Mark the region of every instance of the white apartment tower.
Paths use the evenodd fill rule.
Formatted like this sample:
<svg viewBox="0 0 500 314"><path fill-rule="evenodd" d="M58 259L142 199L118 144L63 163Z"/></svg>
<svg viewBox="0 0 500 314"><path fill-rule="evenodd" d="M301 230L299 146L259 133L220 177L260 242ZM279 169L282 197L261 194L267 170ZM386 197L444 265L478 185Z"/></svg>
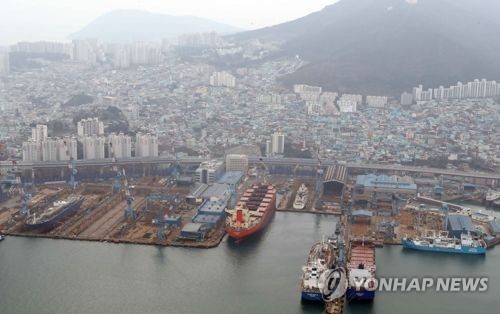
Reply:
<svg viewBox="0 0 500 314"><path fill-rule="evenodd" d="M92 65L96 63L97 59L97 56L94 45L88 40L73 40L73 56L74 60Z"/></svg>
<svg viewBox="0 0 500 314"><path fill-rule="evenodd" d="M58 160L62 161L66 160L70 160L70 158L77 159L77 139L73 137L65 136L67 137L57 139Z"/></svg>
<svg viewBox="0 0 500 314"><path fill-rule="evenodd" d="M42 154L42 160L45 161L57 161L58 159L58 151L59 153L58 146L58 140L54 138L48 138L41 142Z"/></svg>
<svg viewBox="0 0 500 314"><path fill-rule="evenodd" d="M210 77L210 85L212 86L223 87L227 87L234 88L236 85L236 81L235 77L231 74L227 72L214 72Z"/></svg>
<svg viewBox="0 0 500 314"><path fill-rule="evenodd" d="M103 122L99 121L100 120L96 117L93 118L83 119L78 122L77 125L77 133L79 137L89 136L96 135L100 135L104 134L104 127Z"/></svg>
<svg viewBox="0 0 500 314"><path fill-rule="evenodd" d="M42 159L41 148L41 144L40 143L33 140L30 140L22 143L22 149L23 161L41 161Z"/></svg>
<svg viewBox="0 0 500 314"><path fill-rule="evenodd" d="M272 142L271 140L266 140L266 148L265 153L266 151L266 156L269 157L273 155Z"/></svg>
<svg viewBox="0 0 500 314"><path fill-rule="evenodd" d="M36 142L41 142L47 139L48 135L48 129L46 125L37 124L33 129L32 127L32 140Z"/></svg>
<svg viewBox="0 0 500 314"><path fill-rule="evenodd" d="M105 157L104 149L105 143L105 138L101 136L93 135L91 136L86 136L82 138L83 150L83 159L104 159Z"/></svg>
<svg viewBox="0 0 500 314"><path fill-rule="evenodd" d="M154 157L158 156L158 141L157 136L149 133L145 134L139 132L136 134L135 153L135 157Z"/></svg>
<svg viewBox="0 0 500 314"><path fill-rule="evenodd" d="M131 156L132 145L131 144L131 137L122 133L117 134L112 132L108 137L109 157L122 158L130 158Z"/></svg>
<svg viewBox="0 0 500 314"><path fill-rule="evenodd" d="M285 135L285 134L280 131L279 131L272 133L271 142L271 154L274 155L281 155L284 153Z"/></svg>

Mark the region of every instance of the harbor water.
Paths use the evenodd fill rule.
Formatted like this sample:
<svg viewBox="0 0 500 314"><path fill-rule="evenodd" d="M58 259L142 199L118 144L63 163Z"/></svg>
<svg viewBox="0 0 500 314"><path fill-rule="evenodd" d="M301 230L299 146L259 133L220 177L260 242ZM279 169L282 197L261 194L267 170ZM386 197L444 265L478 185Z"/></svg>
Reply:
<svg viewBox="0 0 500 314"><path fill-rule="evenodd" d="M337 217L294 213L277 213L269 227L259 236L239 244L224 240L219 247L212 249L191 249L59 240L7 237L0 245L0 310L1 314L38 313L288 313L322 313L322 307L300 304L300 286L301 268L312 244L334 230ZM407 251L398 246L377 249L377 276L420 277L454 276L461 277L489 277L489 290L483 293L387 292L378 293L373 304L349 305L345 313L494 313L500 306L498 291L500 287L500 248L489 251L486 257L444 255Z"/></svg>

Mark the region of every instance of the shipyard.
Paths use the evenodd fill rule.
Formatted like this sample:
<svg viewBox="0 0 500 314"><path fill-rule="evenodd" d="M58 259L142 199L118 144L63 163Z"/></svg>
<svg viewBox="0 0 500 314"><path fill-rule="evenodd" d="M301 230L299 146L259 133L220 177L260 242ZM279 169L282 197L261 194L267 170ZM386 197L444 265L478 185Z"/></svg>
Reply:
<svg viewBox="0 0 500 314"><path fill-rule="evenodd" d="M308 166L276 166L259 160L253 164L248 162L248 156L227 157L227 159L243 158L242 167L228 167L225 160L212 159L192 164L170 163L160 168L149 167L150 174L160 170L164 174L144 176L144 169L136 170L133 165L121 165L116 161L110 166L106 165L93 180L79 175L84 168L80 168L70 159L66 167L58 169L65 180L25 183L33 172L38 182L51 172L46 169L42 172L22 167L22 163L12 163L3 182L3 188L12 196L2 204L0 212L1 235L163 246L175 246L206 249L217 247L227 236L227 241L244 241L255 233L261 233L271 222L275 212L290 212L339 217L337 224L331 226L331 233L314 245L304 270L302 301L324 303L327 313L343 313L343 308L350 302L370 302L376 297L373 291L356 291L351 278L376 279L375 249L388 245L403 245L404 249L486 254L486 249L499 243L500 232L490 194L498 188L496 179L480 181L470 178L391 171L375 174L370 170L350 169L343 164ZM336 267L345 267L349 285L343 298L323 302L318 286L321 273ZM473 200L492 209L486 212L472 210L466 206Z"/></svg>
<svg viewBox="0 0 500 314"><path fill-rule="evenodd" d="M1 314L48 313L318 313L339 314L436 313L492 313L499 308L500 222L500 46L499 0L425 0L169 1L51 0L49 4L29 0L0 2L0 206L0 309Z"/></svg>

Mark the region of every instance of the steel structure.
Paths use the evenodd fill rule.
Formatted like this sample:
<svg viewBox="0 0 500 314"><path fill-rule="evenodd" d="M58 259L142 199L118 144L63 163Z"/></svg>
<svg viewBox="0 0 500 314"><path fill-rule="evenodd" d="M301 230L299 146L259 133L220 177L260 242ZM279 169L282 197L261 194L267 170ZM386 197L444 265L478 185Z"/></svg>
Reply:
<svg viewBox="0 0 500 314"><path fill-rule="evenodd" d="M137 219L136 218L136 209L133 208L133 204L134 198L132 194L132 192L133 186L129 186L126 176L124 168L123 171L122 175L124 179L124 187L126 199L127 207L125 210L125 218L129 218L133 220Z"/></svg>

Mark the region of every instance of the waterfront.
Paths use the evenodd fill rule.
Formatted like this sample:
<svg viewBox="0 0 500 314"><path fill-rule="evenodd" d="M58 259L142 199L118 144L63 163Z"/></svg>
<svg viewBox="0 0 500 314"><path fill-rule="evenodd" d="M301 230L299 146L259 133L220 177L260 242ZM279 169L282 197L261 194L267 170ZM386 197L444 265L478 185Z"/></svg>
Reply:
<svg viewBox="0 0 500 314"><path fill-rule="evenodd" d="M267 230L258 238L237 245L224 239L219 247L212 249L161 248L148 246L9 237L0 244L0 306L3 313L200 313L322 313L322 307L300 305L300 283L301 269L310 246L334 229L337 217L294 213L277 213ZM405 251L399 246L377 249L377 276L455 276L464 277L485 276L489 278L489 290L485 293L379 293L372 305L347 306L346 313L491 313L491 309L498 307L497 290L500 286L500 276L496 270L500 260L499 248L489 251L486 257L425 254L419 252Z"/></svg>

